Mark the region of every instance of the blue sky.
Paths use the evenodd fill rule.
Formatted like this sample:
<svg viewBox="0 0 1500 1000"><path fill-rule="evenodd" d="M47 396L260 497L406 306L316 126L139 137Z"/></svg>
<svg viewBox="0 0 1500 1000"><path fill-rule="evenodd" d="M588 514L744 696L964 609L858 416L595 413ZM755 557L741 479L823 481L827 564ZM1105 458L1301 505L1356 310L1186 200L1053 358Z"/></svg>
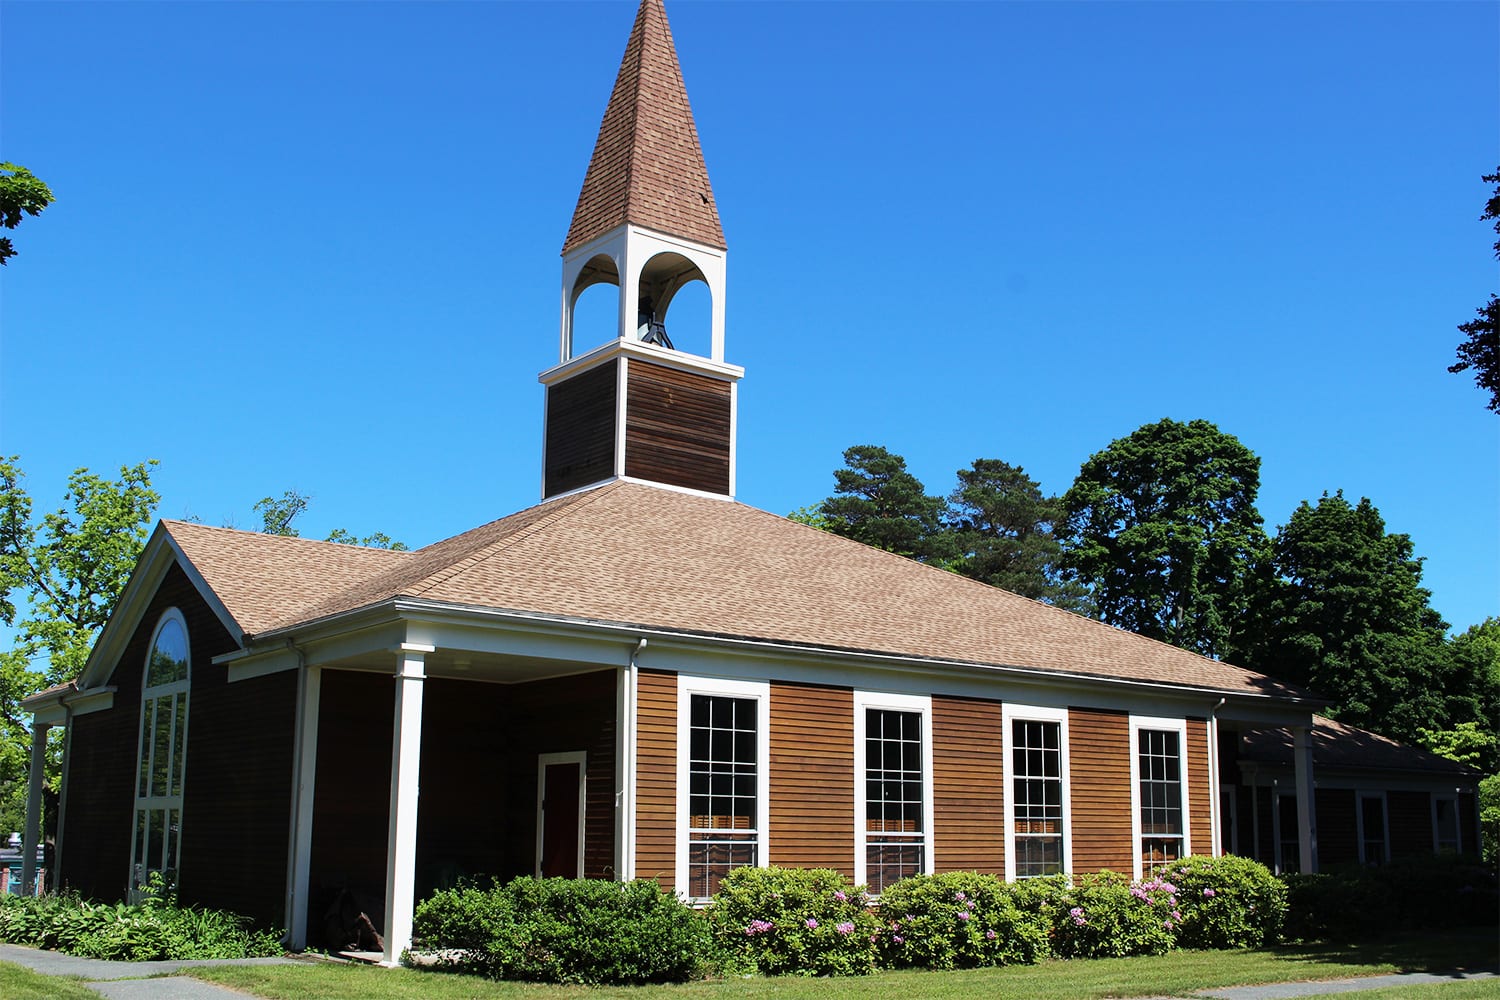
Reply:
<svg viewBox="0 0 1500 1000"><path fill-rule="evenodd" d="M846 446L876 442L904 455L932 493L951 490L955 470L983 455L1021 464L1050 491L1064 491L1084 459L1148 421L1206 418L1263 458L1260 506L1270 530L1324 490L1372 498L1392 529L1412 535L1439 612L1460 629L1500 610L1500 424L1468 377L1447 374L1462 323L1499 286L1479 177L1500 162L1500 5L1493 3L979 3L669 2L668 8L729 246L727 359L748 369L740 391L740 500L779 513L823 499ZM7 3L0 7L0 156L32 167L60 200L14 233L20 253L0 279L0 451L19 455L41 509L57 504L68 470L160 459L161 515L254 527L254 500L294 488L315 498L300 527L319 538L336 525L423 545L536 502L543 393L534 376L556 360L561 245L633 15L634 3Z"/></svg>

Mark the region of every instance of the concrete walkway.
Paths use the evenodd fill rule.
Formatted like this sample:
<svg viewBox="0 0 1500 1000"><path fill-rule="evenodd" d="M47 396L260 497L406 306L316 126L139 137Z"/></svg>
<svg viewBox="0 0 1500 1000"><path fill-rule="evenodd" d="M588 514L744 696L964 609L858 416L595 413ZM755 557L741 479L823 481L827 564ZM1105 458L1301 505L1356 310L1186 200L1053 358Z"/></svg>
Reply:
<svg viewBox="0 0 1500 1000"><path fill-rule="evenodd" d="M1500 978L1494 971L1478 972L1455 972L1450 974L1408 973L1313 982L1286 983L1224 988L1204 991L1194 996L1216 998L1216 1000L1284 1000L1288 998L1311 997L1350 993L1389 987L1400 987L1424 984Z"/></svg>
<svg viewBox="0 0 1500 1000"><path fill-rule="evenodd" d="M288 958L258 958L234 960L205 960L130 962L82 958L58 952L0 943L0 960L23 966L44 975L80 977L87 987L112 1000L245 1000L243 993L188 977L176 976L149 978L195 966L289 964L297 960Z"/></svg>

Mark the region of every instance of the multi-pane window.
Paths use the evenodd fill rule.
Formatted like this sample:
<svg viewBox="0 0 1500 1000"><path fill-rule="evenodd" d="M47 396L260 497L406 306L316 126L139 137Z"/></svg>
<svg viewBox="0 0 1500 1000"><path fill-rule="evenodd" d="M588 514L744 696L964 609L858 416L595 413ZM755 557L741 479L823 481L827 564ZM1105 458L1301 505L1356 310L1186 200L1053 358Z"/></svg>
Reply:
<svg viewBox="0 0 1500 1000"><path fill-rule="evenodd" d="M1063 796L1061 738L1061 723L1054 721L1014 719L1012 723L1013 854L1015 859L1015 875L1020 878L1063 872Z"/></svg>
<svg viewBox="0 0 1500 1000"><path fill-rule="evenodd" d="M1387 838L1385 805L1382 795L1360 795L1359 800L1360 817L1361 859L1367 865L1382 865L1387 859Z"/></svg>
<svg viewBox="0 0 1500 1000"><path fill-rule="evenodd" d="M694 694L690 698L689 765L688 895L706 899L717 891L720 879L735 867L756 865L760 822L758 803L758 699Z"/></svg>
<svg viewBox="0 0 1500 1000"><path fill-rule="evenodd" d="M1300 871L1301 860L1297 806L1297 798L1295 794L1280 794L1278 798L1279 807L1277 836L1279 873L1294 873Z"/></svg>
<svg viewBox="0 0 1500 1000"><path fill-rule="evenodd" d="M875 894L904 877L924 872L925 858L922 712L869 708L865 710L865 833L866 875L870 892Z"/></svg>
<svg viewBox="0 0 1500 1000"><path fill-rule="evenodd" d="M171 610L164 615L156 631L144 671L135 803L135 826L132 851L131 888L136 892L149 883L152 873L160 873L167 885L175 885L179 856L189 690L189 651L186 629L180 614Z"/></svg>
<svg viewBox="0 0 1500 1000"><path fill-rule="evenodd" d="M1457 799L1453 797L1437 797L1433 799L1434 811L1434 841L1436 853L1459 853L1462 849Z"/></svg>
<svg viewBox="0 0 1500 1000"><path fill-rule="evenodd" d="M1147 871L1183 856L1184 829L1182 775L1179 732L1139 729L1137 735L1142 868Z"/></svg>

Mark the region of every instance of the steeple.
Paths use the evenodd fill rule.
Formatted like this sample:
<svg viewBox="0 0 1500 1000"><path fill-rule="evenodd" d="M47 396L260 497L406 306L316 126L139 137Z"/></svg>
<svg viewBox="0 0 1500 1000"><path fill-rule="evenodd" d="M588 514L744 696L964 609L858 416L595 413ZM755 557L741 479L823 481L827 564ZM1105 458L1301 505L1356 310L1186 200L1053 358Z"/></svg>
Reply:
<svg viewBox="0 0 1500 1000"><path fill-rule="evenodd" d="M563 248L559 363L540 375L547 390L543 498L613 479L633 479L723 496L734 494L734 420L737 384L744 370L724 362L725 241L662 0L641 0ZM710 301L708 337L692 340L709 346L707 357L674 348L665 323L676 293L695 280L707 286ZM617 288L617 318L604 343L576 353L574 315L581 293L599 283Z"/></svg>
<svg viewBox="0 0 1500 1000"><path fill-rule="evenodd" d="M642 0L634 22L563 249L563 255L627 222L665 234L683 237L722 250L725 242L670 29L661 0Z"/></svg>

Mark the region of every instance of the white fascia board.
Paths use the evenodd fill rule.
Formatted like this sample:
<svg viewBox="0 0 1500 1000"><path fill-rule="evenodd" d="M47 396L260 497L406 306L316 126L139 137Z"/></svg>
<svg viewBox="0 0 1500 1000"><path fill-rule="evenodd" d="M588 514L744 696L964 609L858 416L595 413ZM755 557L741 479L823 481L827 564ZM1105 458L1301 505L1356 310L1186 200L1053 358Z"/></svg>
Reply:
<svg viewBox="0 0 1500 1000"><path fill-rule="evenodd" d="M114 696L118 689L114 686L100 687L85 691L70 687L45 692L23 699L19 704L21 709L32 714L34 724L53 725L64 725L71 717L107 710L113 707Z"/></svg>
<svg viewBox="0 0 1500 1000"><path fill-rule="evenodd" d="M1085 698L1091 707L1114 708L1148 714L1172 712L1208 717L1221 697L1268 725L1310 725L1311 710L1293 700L1260 694L1244 695L1222 690L1019 667L921 658L680 632L665 629L484 607L457 605L399 597L390 603L408 624L412 639L451 649L435 630L442 623L476 626L463 642L482 642L495 652L519 652L514 640L522 633L537 637L535 648L555 650L548 656L622 667L629 659L622 650L642 637L650 638L649 657L653 668L748 679L770 676L841 686L874 686L895 692L1016 699L1030 704L1051 704L1061 708ZM872 672L882 675L878 683L850 676ZM787 666L796 666L796 675L786 675Z"/></svg>
<svg viewBox="0 0 1500 1000"><path fill-rule="evenodd" d="M163 523L159 521L144 547L107 623L95 643L78 682L78 687L83 690L100 686L106 682L142 620L163 579L174 561L180 566L202 598L214 612L232 639L243 644L243 630L173 539Z"/></svg>
<svg viewBox="0 0 1500 1000"><path fill-rule="evenodd" d="M632 358L687 372L705 375L722 381L735 382L742 378L745 371L743 367L709 360L703 357L631 340L615 339L540 373L538 379L541 384L549 386L561 380L619 357Z"/></svg>

